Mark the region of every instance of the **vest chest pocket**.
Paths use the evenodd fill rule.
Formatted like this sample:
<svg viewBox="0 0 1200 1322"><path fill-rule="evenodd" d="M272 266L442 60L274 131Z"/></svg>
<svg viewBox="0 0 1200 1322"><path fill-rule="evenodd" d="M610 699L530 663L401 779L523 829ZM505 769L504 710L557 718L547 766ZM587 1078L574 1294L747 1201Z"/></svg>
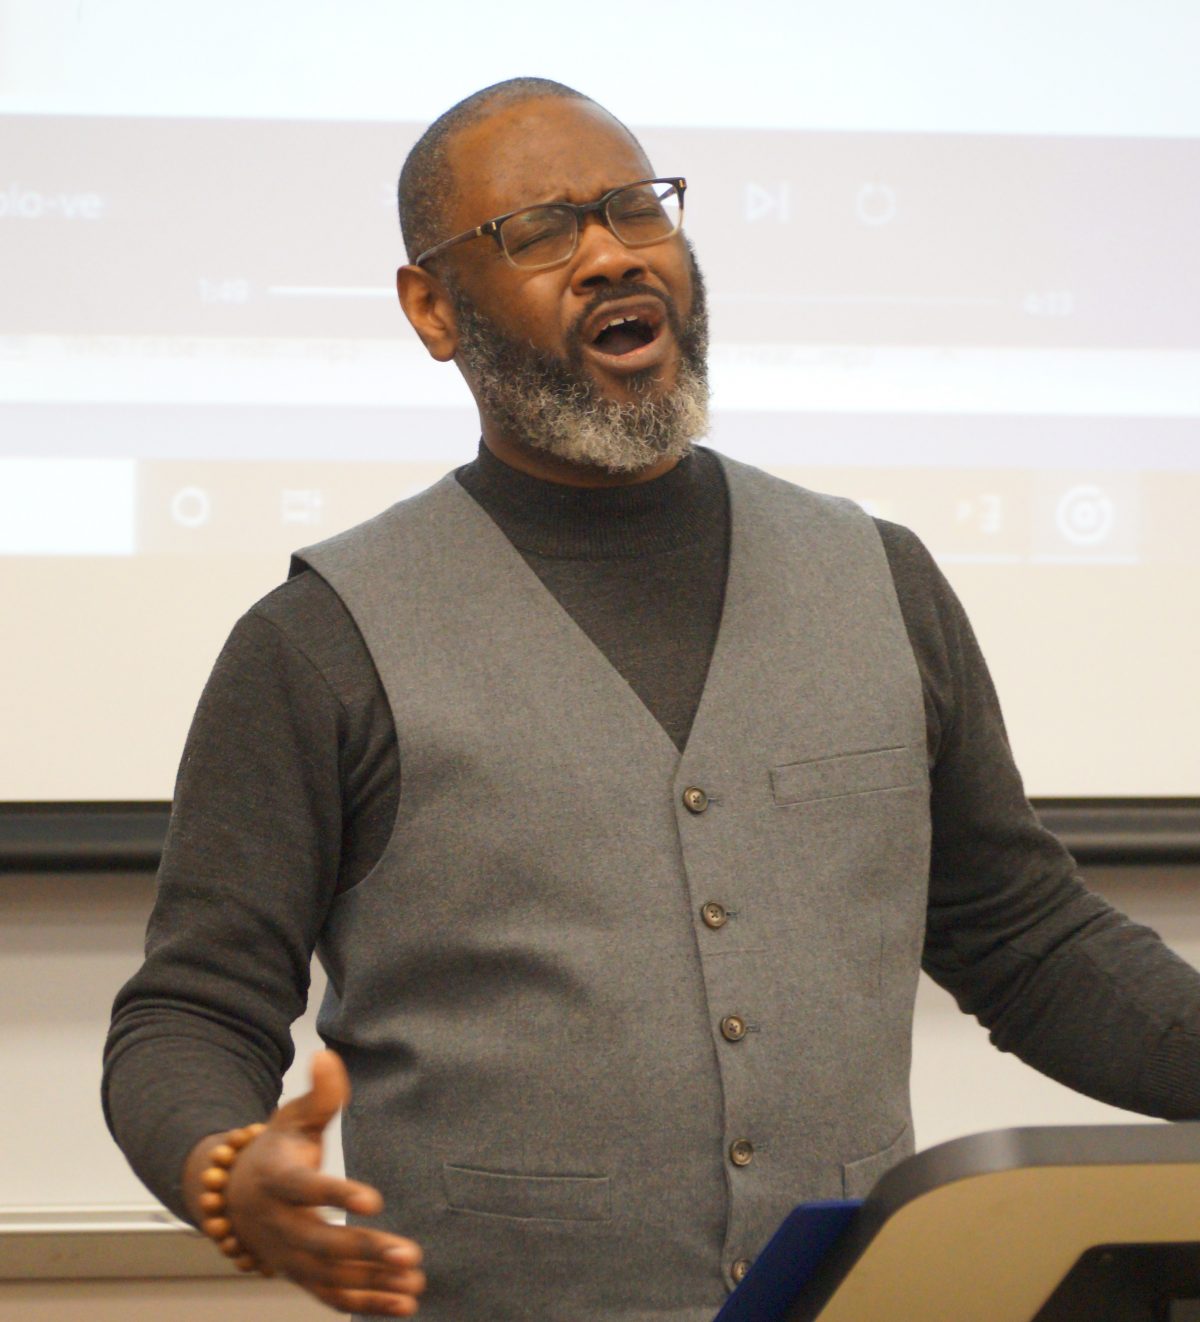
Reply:
<svg viewBox="0 0 1200 1322"><path fill-rule="evenodd" d="M451 1210L525 1220L602 1221L611 1219L610 1181L607 1176L527 1176L447 1164L443 1164L443 1183L448 1206Z"/></svg>
<svg viewBox="0 0 1200 1322"><path fill-rule="evenodd" d="M772 792L776 805L785 806L844 797L920 787L923 770L912 748L901 745L810 760L778 766L771 770Z"/></svg>

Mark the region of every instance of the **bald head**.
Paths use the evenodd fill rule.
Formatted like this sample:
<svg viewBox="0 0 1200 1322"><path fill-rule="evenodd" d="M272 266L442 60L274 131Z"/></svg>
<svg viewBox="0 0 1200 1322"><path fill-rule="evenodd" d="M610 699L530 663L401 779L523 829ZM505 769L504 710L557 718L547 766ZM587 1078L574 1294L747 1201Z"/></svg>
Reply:
<svg viewBox="0 0 1200 1322"><path fill-rule="evenodd" d="M400 175L398 190L399 219L409 261L450 235L450 218L458 197L458 186L451 160L450 144L460 133L478 125L503 110L526 101L558 99L595 103L578 91L553 80L531 77L519 77L500 82L474 93L455 105L433 122L410 151Z"/></svg>

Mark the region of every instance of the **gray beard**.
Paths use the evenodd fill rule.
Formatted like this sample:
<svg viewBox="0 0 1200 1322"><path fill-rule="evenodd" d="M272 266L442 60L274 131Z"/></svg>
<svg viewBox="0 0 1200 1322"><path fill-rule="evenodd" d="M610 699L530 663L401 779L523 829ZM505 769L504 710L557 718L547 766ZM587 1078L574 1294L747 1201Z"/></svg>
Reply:
<svg viewBox="0 0 1200 1322"><path fill-rule="evenodd" d="M638 472L665 458L681 459L708 429L707 314L703 282L693 259L693 307L685 324L671 301L658 294L681 352L675 386L657 395L655 368L628 378L632 400L618 401L606 398L585 368L578 328L597 306L613 299L657 293L649 287L633 283L612 284L599 293L579 317L569 337L565 359L508 336L452 288L458 335L458 354L470 376L479 407L511 438L566 461L615 473Z"/></svg>

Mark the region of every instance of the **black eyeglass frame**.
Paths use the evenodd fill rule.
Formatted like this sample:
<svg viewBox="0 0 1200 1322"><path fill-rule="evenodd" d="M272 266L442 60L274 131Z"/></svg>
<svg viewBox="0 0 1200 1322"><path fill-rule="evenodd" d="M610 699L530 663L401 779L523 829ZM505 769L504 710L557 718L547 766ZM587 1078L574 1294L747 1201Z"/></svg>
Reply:
<svg viewBox="0 0 1200 1322"><path fill-rule="evenodd" d="M428 260L451 247L478 237L492 236L506 260L516 269L525 271L547 269L567 262L576 250L584 219L591 214L597 214L609 230L626 246L631 248L646 247L665 241L682 228L686 179L678 177L639 179L611 189L594 201L586 204L574 204L566 202L552 202L523 207L493 218L474 228L435 244L417 256L412 264L419 267ZM532 266L522 265L514 261L505 247L500 231L502 224L516 216L549 207L572 213L575 220L575 235L572 247L564 256L545 264ZM670 185L677 194L679 203L679 218L675 228L668 233L639 243L629 243L616 233L607 211L608 204L618 194L648 184Z"/></svg>

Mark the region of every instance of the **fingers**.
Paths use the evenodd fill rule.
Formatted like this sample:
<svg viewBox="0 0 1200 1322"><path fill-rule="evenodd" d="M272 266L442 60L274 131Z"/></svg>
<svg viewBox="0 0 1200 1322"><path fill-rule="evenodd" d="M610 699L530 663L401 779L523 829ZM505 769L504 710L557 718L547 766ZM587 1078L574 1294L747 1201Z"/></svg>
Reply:
<svg viewBox="0 0 1200 1322"><path fill-rule="evenodd" d="M382 1316L411 1316L418 1311L418 1300L412 1295L360 1289L329 1289L319 1287L311 1289L311 1293L330 1307L339 1311L360 1314Z"/></svg>
<svg viewBox="0 0 1200 1322"><path fill-rule="evenodd" d="M283 1209L270 1219L262 1229L269 1229L290 1251L332 1262L354 1261L378 1264L380 1269L393 1274L401 1274L420 1265L422 1252L415 1243L383 1231L365 1227L331 1225L309 1209Z"/></svg>
<svg viewBox="0 0 1200 1322"><path fill-rule="evenodd" d="M397 1273L377 1263L356 1262L351 1260L326 1261L299 1255L285 1270L285 1274L296 1284L332 1307L357 1313L409 1316L417 1311L417 1298L426 1288L425 1273L417 1269Z"/></svg>
<svg viewBox="0 0 1200 1322"><path fill-rule="evenodd" d="M419 1245L414 1241L394 1236L395 1242L383 1251L382 1258L392 1269L401 1271L418 1268L423 1261L423 1252Z"/></svg>
<svg viewBox="0 0 1200 1322"><path fill-rule="evenodd" d="M319 1141L324 1130L339 1110L348 1103L350 1096L349 1078L339 1055L327 1049L314 1054L311 1065L311 1085L309 1091L280 1107L270 1122L276 1128L298 1130L311 1139Z"/></svg>
<svg viewBox="0 0 1200 1322"><path fill-rule="evenodd" d="M411 1240L367 1227L330 1225L313 1209L275 1201L273 1208L264 1208L254 1228L254 1250L276 1270L332 1306L363 1312L377 1311L387 1315L406 1316L415 1311L414 1297L425 1289L425 1276L419 1265L422 1257L420 1247ZM361 1302L370 1296L371 1308Z"/></svg>
<svg viewBox="0 0 1200 1322"><path fill-rule="evenodd" d="M315 1053L311 1063L311 1088L308 1095L318 1114L326 1114L330 1119L350 1101L350 1082L344 1063L336 1052L327 1049Z"/></svg>
<svg viewBox="0 0 1200 1322"><path fill-rule="evenodd" d="M317 1252L310 1252L294 1246L284 1270L293 1277L302 1277L306 1282L331 1287L373 1288L399 1292L417 1293L425 1287L425 1274L419 1266L400 1268L373 1255L370 1259L356 1258L349 1253L335 1254L324 1248Z"/></svg>
<svg viewBox="0 0 1200 1322"><path fill-rule="evenodd" d="M377 1189L363 1183L326 1174L303 1166L280 1164L263 1172L261 1186L264 1193L281 1201L299 1206L318 1207L322 1206L335 1207L363 1215L377 1215L384 1203Z"/></svg>
<svg viewBox="0 0 1200 1322"><path fill-rule="evenodd" d="M298 1255L287 1274L310 1289L369 1289L387 1293L416 1295L424 1290L426 1281L424 1272L419 1269L398 1273L387 1269L382 1264L359 1262L351 1260L328 1260Z"/></svg>

